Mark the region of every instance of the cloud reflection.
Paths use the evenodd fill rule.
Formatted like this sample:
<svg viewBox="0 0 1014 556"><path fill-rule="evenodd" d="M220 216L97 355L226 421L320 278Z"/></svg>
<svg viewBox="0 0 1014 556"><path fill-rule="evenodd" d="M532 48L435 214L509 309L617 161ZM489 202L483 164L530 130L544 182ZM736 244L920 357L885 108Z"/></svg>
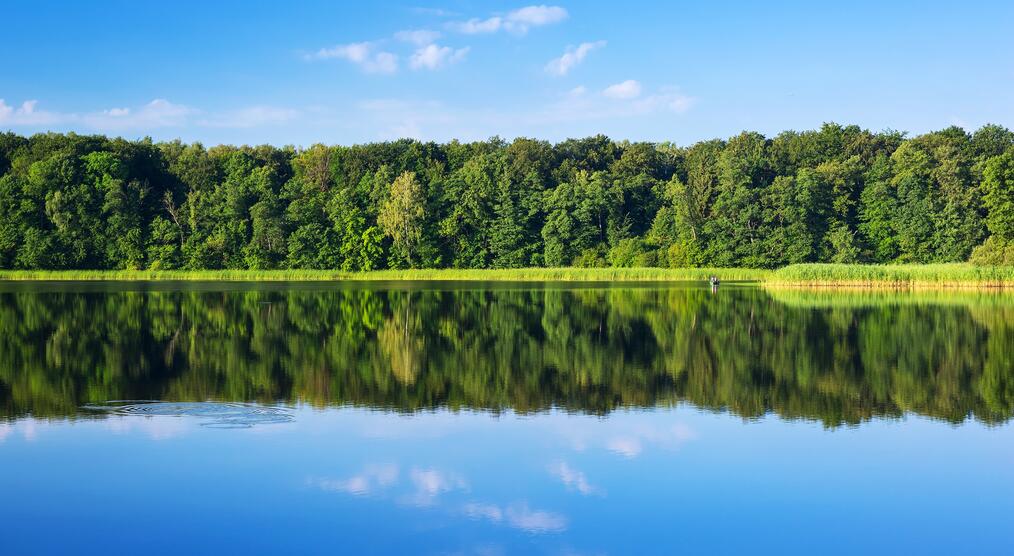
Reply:
<svg viewBox="0 0 1014 556"><path fill-rule="evenodd" d="M365 466L363 471L356 475L343 479L328 479L324 478L308 479L309 483L325 491L341 492L357 496L365 496L382 491L396 484L399 479L399 469L397 465L391 464Z"/></svg>
<svg viewBox="0 0 1014 556"><path fill-rule="evenodd" d="M494 504L474 503L465 504L462 508L464 514L473 519L483 519L495 523L502 523L511 527L530 533L546 533L561 532L567 528L567 517L557 513L543 510L531 509L526 502L519 502L504 508Z"/></svg>
<svg viewBox="0 0 1014 556"><path fill-rule="evenodd" d="M570 490L575 490L584 495L596 494L602 492L590 484L584 473L571 467L566 462L560 461L550 465L548 469L551 474L557 478Z"/></svg>
<svg viewBox="0 0 1014 556"><path fill-rule="evenodd" d="M423 507L434 505L441 494L454 490L467 488L467 484L462 478L432 469L419 469L413 468L410 473L411 480L415 488L415 492L401 500L403 502L414 506Z"/></svg>
<svg viewBox="0 0 1014 556"><path fill-rule="evenodd" d="M102 421L102 427L114 434L128 434L134 431L140 432L153 440L166 440L182 436L188 429L187 423L183 420L175 417L153 416L140 419L125 417L111 417Z"/></svg>
<svg viewBox="0 0 1014 556"><path fill-rule="evenodd" d="M681 448L684 444L697 438L697 432L686 424L677 422L667 426L657 426L644 423L630 423L621 418L597 424L599 430L598 434L591 434L590 430L580 426L578 422L570 423L560 430L575 451L583 451L596 446L602 447L611 452L626 458L636 458L650 447L673 451Z"/></svg>

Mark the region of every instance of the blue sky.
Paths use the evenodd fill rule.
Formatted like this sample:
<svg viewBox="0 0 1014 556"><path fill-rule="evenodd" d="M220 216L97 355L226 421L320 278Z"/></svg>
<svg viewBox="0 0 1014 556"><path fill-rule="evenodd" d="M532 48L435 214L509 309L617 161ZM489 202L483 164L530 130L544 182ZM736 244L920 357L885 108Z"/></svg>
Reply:
<svg viewBox="0 0 1014 556"><path fill-rule="evenodd" d="M956 124L970 130L990 121L1014 128L1014 3L997 1L933 2L551 2L547 3L442 1L434 3L324 2L54 2L40 1L6 4L4 33L0 34L0 128L23 133L52 130L219 143L344 144L408 137L438 140L526 136L554 140L604 133L617 139L671 141L681 144L753 130L771 135L786 129L809 129L828 121L919 133Z"/></svg>

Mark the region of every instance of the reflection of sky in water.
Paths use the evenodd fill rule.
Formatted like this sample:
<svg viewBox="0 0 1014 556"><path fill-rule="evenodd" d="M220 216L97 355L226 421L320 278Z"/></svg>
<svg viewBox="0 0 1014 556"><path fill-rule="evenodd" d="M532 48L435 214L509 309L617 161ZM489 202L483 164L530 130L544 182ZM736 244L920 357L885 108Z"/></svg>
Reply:
<svg viewBox="0 0 1014 556"><path fill-rule="evenodd" d="M6 502L0 511L4 553L121 552L143 546L145 553L386 553L481 554L514 553L591 554L742 552L832 553L1005 553L1014 543L1009 517L1014 509L1014 427L988 428L972 420L957 427L919 417L827 431L819 424L768 418L755 422L681 406L673 410L617 411L606 418L558 413L523 416L439 411L408 416L354 409L293 410L294 421L225 430L202 426L200 418L169 416L119 416L73 422L24 419L0 425L0 487Z"/></svg>

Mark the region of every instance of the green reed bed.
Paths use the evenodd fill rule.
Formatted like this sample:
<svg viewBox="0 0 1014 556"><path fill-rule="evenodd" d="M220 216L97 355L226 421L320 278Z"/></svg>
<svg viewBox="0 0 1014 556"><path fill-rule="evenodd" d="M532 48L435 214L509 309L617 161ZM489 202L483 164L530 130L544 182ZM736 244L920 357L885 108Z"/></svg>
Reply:
<svg viewBox="0 0 1014 556"><path fill-rule="evenodd" d="M703 281L713 274L726 281L760 281L769 275L771 271L750 269L673 269L651 268L530 268L526 269L442 269L388 270L365 272L346 272L323 270L220 270L174 271L135 270L100 271L96 270L60 271L28 270L0 271L0 280L23 281L31 280L46 281L97 281L108 280L135 281L139 280L158 281L337 281L434 280L457 281L553 281L576 282L603 281Z"/></svg>
<svg viewBox="0 0 1014 556"><path fill-rule="evenodd" d="M724 281L755 281L771 287L933 288L1014 288L1014 267L977 266L963 263L918 265L804 264L791 265L777 270L688 268L684 269L640 268L537 268L515 269L440 269L386 270L366 272L346 272L326 270L211 270L189 271L129 270L104 271L94 270L58 271L34 270L0 271L0 280L19 281L260 281L390 281L413 280L456 281L530 281L564 282L657 281L704 281L713 275Z"/></svg>
<svg viewBox="0 0 1014 556"><path fill-rule="evenodd" d="M966 263L938 264L863 265L859 264L800 264L787 266L773 272L764 279L765 285L808 286L881 287L901 287L906 288L931 287L994 287L1001 288L1014 287L1014 267L978 266Z"/></svg>

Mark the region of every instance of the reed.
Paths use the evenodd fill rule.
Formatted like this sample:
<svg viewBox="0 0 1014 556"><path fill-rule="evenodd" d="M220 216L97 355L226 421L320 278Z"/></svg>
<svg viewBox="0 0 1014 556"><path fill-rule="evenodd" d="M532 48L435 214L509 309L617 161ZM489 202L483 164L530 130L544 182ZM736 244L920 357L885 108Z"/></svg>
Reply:
<svg viewBox="0 0 1014 556"><path fill-rule="evenodd" d="M771 271L750 269L696 269L628 268L527 268L523 269L436 269L386 270L366 272L345 272L325 270L206 270L184 271L128 270L105 271L97 270L76 270L64 271L28 270L0 271L0 280L15 281L270 281L389 281L402 280L463 281L555 281L566 282L703 281L713 274L726 281L760 281L769 275Z"/></svg>
<svg viewBox="0 0 1014 556"><path fill-rule="evenodd" d="M787 266L770 273L764 281L766 286L795 286L818 287L823 286L846 287L931 288L1009 288L1014 287L1014 267L978 266L966 263L949 263L945 264L909 264L887 265L839 264L800 264Z"/></svg>
<svg viewBox="0 0 1014 556"><path fill-rule="evenodd" d="M719 269L699 268L672 269L654 268L535 268L513 269L433 269L385 270L366 272L346 272L327 270L119 270L113 271L91 270L52 271L46 270L0 270L0 281L240 281L262 282L287 281L332 282L363 281L486 281L515 282L639 282L702 281L713 275L726 282L758 282L773 288L795 287L878 288L898 289L987 288L1014 288L1014 267L980 266L964 263L934 264L866 265L860 264L796 264L773 270L734 268Z"/></svg>

